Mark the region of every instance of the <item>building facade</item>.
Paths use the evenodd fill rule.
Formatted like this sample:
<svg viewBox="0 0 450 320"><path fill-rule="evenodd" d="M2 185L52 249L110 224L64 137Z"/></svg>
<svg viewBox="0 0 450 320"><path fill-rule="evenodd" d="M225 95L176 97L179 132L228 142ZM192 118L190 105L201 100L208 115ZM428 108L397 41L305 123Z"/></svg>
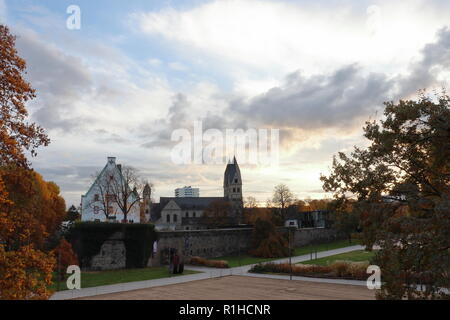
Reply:
<svg viewBox="0 0 450 320"><path fill-rule="evenodd" d="M190 185L189 187L185 186L186 187L175 189L175 197L179 198L188 197L198 197L200 196L200 192L199 188L192 188Z"/></svg>
<svg viewBox="0 0 450 320"><path fill-rule="evenodd" d="M159 203L155 203L146 208L150 212L149 217L149 221L155 224L156 229L161 230L200 230L206 228L204 213L210 206L219 203L226 203L230 209L227 213L227 225L237 225L242 223L243 209L242 182L239 166L235 158L227 166L225 172L223 185L224 193L223 197L161 197Z"/></svg>
<svg viewBox="0 0 450 320"><path fill-rule="evenodd" d="M123 212L117 202L116 198L123 198L117 185L125 187L129 196L127 198L128 206L130 209L127 215L127 222L132 223L138 223L141 221L140 216L140 205L139 196L135 190L130 190L130 187L125 183L121 165L116 163L116 157L108 157L107 163L85 195L81 196L81 221L111 222L125 222Z"/></svg>

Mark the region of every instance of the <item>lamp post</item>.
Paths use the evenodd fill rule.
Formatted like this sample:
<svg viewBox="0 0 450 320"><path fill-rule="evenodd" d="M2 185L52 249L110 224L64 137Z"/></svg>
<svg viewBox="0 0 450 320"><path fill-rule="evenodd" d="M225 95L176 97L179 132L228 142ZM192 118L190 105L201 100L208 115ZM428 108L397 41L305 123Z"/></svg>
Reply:
<svg viewBox="0 0 450 320"><path fill-rule="evenodd" d="M290 274L290 280L292 280L292 263L291 258L292 254L291 247L291 227L289 227L288 230L288 234L289 250L289 258Z"/></svg>

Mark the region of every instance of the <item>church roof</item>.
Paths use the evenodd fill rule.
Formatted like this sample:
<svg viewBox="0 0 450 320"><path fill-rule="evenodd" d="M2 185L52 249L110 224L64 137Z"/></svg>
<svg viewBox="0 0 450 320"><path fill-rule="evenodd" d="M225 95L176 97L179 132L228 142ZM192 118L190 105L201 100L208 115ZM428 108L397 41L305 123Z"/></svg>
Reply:
<svg viewBox="0 0 450 320"><path fill-rule="evenodd" d="M238 166L236 158L234 156L233 163L229 163L226 168L224 175L224 187L227 187L230 183L231 185L236 174L237 171L240 176L240 173L239 166Z"/></svg>
<svg viewBox="0 0 450 320"><path fill-rule="evenodd" d="M162 210L166 205L166 204L173 200L182 210L193 209L198 209L202 210L209 206L212 202L217 201L226 200L222 197L168 197L160 197L160 203L162 206Z"/></svg>
<svg viewBox="0 0 450 320"><path fill-rule="evenodd" d="M175 201L179 207L183 210L203 210L209 206L212 202L217 201L225 201L227 200L223 197L178 197L180 198L175 197L160 197L160 203L156 203L152 204L151 209L151 221L156 221L161 218L161 212L170 201Z"/></svg>

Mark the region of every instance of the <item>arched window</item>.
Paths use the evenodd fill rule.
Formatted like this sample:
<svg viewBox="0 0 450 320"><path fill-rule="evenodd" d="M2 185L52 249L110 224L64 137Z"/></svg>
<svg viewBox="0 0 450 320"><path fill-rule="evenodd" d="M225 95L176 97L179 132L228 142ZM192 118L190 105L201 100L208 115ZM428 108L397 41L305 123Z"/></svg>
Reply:
<svg viewBox="0 0 450 320"><path fill-rule="evenodd" d="M178 215L174 214L173 219L174 222L177 222L177 216Z"/></svg>
<svg viewBox="0 0 450 320"><path fill-rule="evenodd" d="M166 218L167 219L167 223L170 223L170 214L168 214Z"/></svg>

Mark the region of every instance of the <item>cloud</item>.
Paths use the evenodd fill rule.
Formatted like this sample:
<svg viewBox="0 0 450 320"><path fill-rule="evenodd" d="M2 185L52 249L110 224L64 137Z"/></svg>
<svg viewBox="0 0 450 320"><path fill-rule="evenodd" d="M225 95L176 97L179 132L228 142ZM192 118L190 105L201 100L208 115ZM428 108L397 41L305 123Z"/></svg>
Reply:
<svg viewBox="0 0 450 320"><path fill-rule="evenodd" d="M366 74L356 65L349 65L341 68L330 74L305 77L299 71L286 76L285 84L271 89L265 93L251 99L249 103L231 105L231 112L241 117L250 118L258 123L279 128L295 128L312 131L329 128L347 128L354 125L356 120L366 117L375 111L390 94L392 82L386 75L373 73Z"/></svg>
<svg viewBox="0 0 450 320"><path fill-rule="evenodd" d="M281 75L300 68L308 75L324 72L337 66L355 63L371 66L377 70L389 68L395 71L404 71L409 61L423 45L427 43L437 29L449 22L450 11L440 9L442 4L437 1L410 1L406 3L398 3L390 1L378 1L376 6L362 3L357 5L327 4L327 8L309 3L297 3L277 1L245 0L222 0L208 2L186 9L167 8L157 11L137 13L131 16L142 32L153 37L160 37L170 43L184 55L201 56L211 60L219 60L223 69L231 73L244 68L254 71Z"/></svg>
<svg viewBox="0 0 450 320"><path fill-rule="evenodd" d="M92 80L87 68L80 59L73 56L67 55L55 46L46 44L39 39L39 35L26 29L22 29L17 40L17 47L19 52L27 62L29 80L37 91L37 98L30 107L34 110L33 116L43 126L48 129L60 128L69 131L83 123L85 119L78 117L73 117L73 112L64 118L64 113L71 110L77 102L85 95L89 94L92 88Z"/></svg>
<svg viewBox="0 0 450 320"><path fill-rule="evenodd" d="M450 29L447 27L440 29L437 33L437 41L427 44L422 50L422 57L417 61L410 64L410 73L401 79L400 86L400 91L404 97L406 96L414 94L420 89L429 89L433 87L446 86L450 85L448 78L442 77L443 73L448 75L450 71Z"/></svg>

